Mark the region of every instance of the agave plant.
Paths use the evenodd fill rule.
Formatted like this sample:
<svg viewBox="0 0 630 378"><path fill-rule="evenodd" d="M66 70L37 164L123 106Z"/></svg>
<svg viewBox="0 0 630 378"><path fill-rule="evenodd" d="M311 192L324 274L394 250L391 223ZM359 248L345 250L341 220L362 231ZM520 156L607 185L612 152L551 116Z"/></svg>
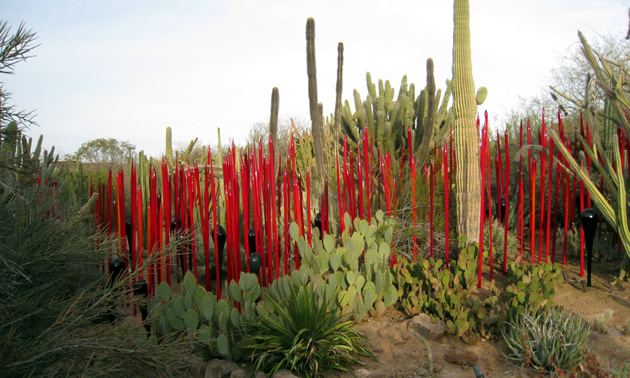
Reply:
<svg viewBox="0 0 630 378"><path fill-rule="evenodd" d="M359 356L375 357L366 347L367 338L352 327L352 323L347 316L340 316L336 308L335 301L317 297L310 284L291 290L291 297L282 301L275 301L270 295L267 299L275 310L275 315L261 316L257 322L248 325L255 341L246 347L252 351L252 357L257 371L263 371L272 375L279 370L286 369L297 375L306 377L317 376L328 370L349 371L352 365L360 363Z"/></svg>
<svg viewBox="0 0 630 378"><path fill-rule="evenodd" d="M512 353L506 357L522 364L525 368L529 368L537 371L550 373L569 372L576 368L586 354L585 346L590 330L590 325L578 316L566 312L560 307L548 309L544 308L531 312L527 309L512 321L507 323L506 329L502 330L503 337Z"/></svg>

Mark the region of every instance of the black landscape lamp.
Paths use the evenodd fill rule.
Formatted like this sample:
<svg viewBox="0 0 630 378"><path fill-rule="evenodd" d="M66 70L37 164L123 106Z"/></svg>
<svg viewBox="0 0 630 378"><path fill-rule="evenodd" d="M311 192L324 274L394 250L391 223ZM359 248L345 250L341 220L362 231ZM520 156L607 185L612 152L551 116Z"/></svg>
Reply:
<svg viewBox="0 0 630 378"><path fill-rule="evenodd" d="M145 299L148 297L148 285L146 279L140 279L136 284L134 290L134 294L139 297ZM143 301L139 306L141 314L143 325L147 332L147 335L150 335L151 331L151 325L146 321L148 314L146 301Z"/></svg>
<svg viewBox="0 0 630 378"><path fill-rule="evenodd" d="M219 268L219 276L222 268L224 249L227 239L227 235L225 230L222 225L218 224L217 227L217 243L218 245L214 247L218 249L218 261L215 261L215 264L218 264ZM218 277L217 276L218 282L221 282L221 277ZM214 235L214 229L211 234Z"/></svg>
<svg viewBox="0 0 630 378"><path fill-rule="evenodd" d="M248 231L248 241L249 249L250 253L248 262L250 270L253 274L258 274L262 265L262 261L261 256L256 250L256 236L255 229L251 228Z"/></svg>
<svg viewBox="0 0 630 378"><path fill-rule="evenodd" d="M249 265L251 272L257 275L259 273L262 263L261 256L259 253L255 252L250 252L249 263Z"/></svg>
<svg viewBox="0 0 630 378"><path fill-rule="evenodd" d="M587 208L580 213L581 223L582 228L584 231L586 245L587 255L587 286L591 287L591 274L592 252L593 242L595 233L597 226L598 221L598 217L595 211L591 208Z"/></svg>
<svg viewBox="0 0 630 378"><path fill-rule="evenodd" d="M109 288L114 287L114 285L120 278L124 272L126 268L126 264L124 260L118 257L114 257L111 261L109 265L109 279L106 285ZM117 317L115 312L113 308L113 302L111 302L112 308L108 308L108 317L111 324L113 324Z"/></svg>
<svg viewBox="0 0 630 378"><path fill-rule="evenodd" d="M118 257L114 257L111 261L109 265L110 277L110 285L117 281L121 276L126 268L126 264L124 260Z"/></svg>
<svg viewBox="0 0 630 378"><path fill-rule="evenodd" d="M319 231L320 237L323 236L322 231L322 225L321 212L319 212L315 215L313 223L314 227L318 229Z"/></svg>

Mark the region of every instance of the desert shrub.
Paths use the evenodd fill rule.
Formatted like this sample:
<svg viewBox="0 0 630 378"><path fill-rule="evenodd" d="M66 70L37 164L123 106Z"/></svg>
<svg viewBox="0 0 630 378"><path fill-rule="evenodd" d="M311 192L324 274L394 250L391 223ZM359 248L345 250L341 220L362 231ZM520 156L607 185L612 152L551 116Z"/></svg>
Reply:
<svg viewBox="0 0 630 378"><path fill-rule="evenodd" d="M516 362L529 369L544 373L556 373L569 372L577 367L586 355L586 344L590 329L590 325L579 317L565 311L561 308L555 307L522 312L517 315L514 320L508 322L502 334L511 352L507 357L511 360Z"/></svg>
<svg viewBox="0 0 630 378"><path fill-rule="evenodd" d="M374 356L365 346L367 338L354 329L349 319L337 313L335 300L316 296L311 285L302 285L297 289L291 288L291 294L288 299L279 301L270 296L265 300L269 300L275 311L271 314L260 316L257 321L249 324L250 334L254 334L254 342L246 346L252 353L252 357L257 371L263 371L272 375L279 370L286 369L299 376L316 376L327 370L350 371L352 365L359 363L357 356Z"/></svg>
<svg viewBox="0 0 630 378"><path fill-rule="evenodd" d="M150 345L140 325L125 325L123 321L110 324L106 321L123 302L131 277L124 277L117 285L107 284L107 277L97 269L107 257L117 254L119 244L115 238L94 231L90 226L89 214L94 198L81 207L71 203L59 201L57 193L72 184L63 171L57 169L53 158L46 153L44 159L40 159L37 153L25 151L20 156L23 161L20 166L8 164L16 160L1 160L0 169L0 278L0 370L4 376L74 375L97 376L132 376L141 370L145 375L163 376L176 374L184 369L189 359L182 339L159 345ZM4 140L0 149L2 153L15 156L17 147ZM38 172L42 183L36 180Z"/></svg>
<svg viewBox="0 0 630 378"><path fill-rule="evenodd" d="M505 243L505 229L502 223L495 219L492 223L492 238L493 254L495 262L502 262L503 260ZM507 244L508 257L514 256L519 249L520 245L518 240L514 233L509 231L508 233ZM486 225L484 228L484 257L489 253L490 243L490 236L489 229Z"/></svg>

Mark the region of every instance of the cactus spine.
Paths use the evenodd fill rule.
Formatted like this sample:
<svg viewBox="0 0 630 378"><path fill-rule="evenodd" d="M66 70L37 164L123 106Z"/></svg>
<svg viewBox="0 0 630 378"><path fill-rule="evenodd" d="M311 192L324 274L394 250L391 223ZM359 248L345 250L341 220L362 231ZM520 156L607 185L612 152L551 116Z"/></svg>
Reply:
<svg viewBox="0 0 630 378"><path fill-rule="evenodd" d="M475 119L477 106L475 96L475 89L472 72L469 18L469 0L454 0L454 33L453 56L453 77L452 88L454 99L454 131L457 168L455 183L456 187L456 205L458 221L458 234L466 235L469 242L479 242L480 202L480 197L481 186L479 160L479 139Z"/></svg>

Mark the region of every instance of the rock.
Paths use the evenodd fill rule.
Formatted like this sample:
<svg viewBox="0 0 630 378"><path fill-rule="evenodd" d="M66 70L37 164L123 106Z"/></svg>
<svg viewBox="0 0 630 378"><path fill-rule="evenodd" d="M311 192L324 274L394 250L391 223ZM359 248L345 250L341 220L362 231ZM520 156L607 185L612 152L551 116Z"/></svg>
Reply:
<svg viewBox="0 0 630 378"><path fill-rule="evenodd" d="M400 335L396 335L393 339L393 344L396 345L400 345L405 343L406 342Z"/></svg>
<svg viewBox="0 0 630 378"><path fill-rule="evenodd" d="M291 373L289 370L288 370L285 369L277 371L274 375L273 374L274 378L298 378L298 377Z"/></svg>
<svg viewBox="0 0 630 378"><path fill-rule="evenodd" d="M244 378L248 376L248 374L244 369L240 368L239 369L232 371L230 375L230 378Z"/></svg>
<svg viewBox="0 0 630 378"><path fill-rule="evenodd" d="M369 377L372 375L371 372L366 369L362 368L363 369L358 369L354 371L354 375L357 377L362 378Z"/></svg>
<svg viewBox="0 0 630 378"><path fill-rule="evenodd" d="M427 314L421 314L411 319L408 324L408 328L412 329L427 340L437 340L447 332L447 326L443 321L439 320L434 324L431 319Z"/></svg>
<svg viewBox="0 0 630 378"><path fill-rule="evenodd" d="M460 365L472 366L476 365L478 360L478 356L472 351L458 348L452 348L444 357L446 361L452 363Z"/></svg>
<svg viewBox="0 0 630 378"><path fill-rule="evenodd" d="M254 378L267 378L268 374L258 371L260 372L256 372L256 375L255 373Z"/></svg>
<svg viewBox="0 0 630 378"><path fill-rule="evenodd" d="M205 378L224 378L229 377L232 372L241 368L235 363L231 361L218 359L213 359L208 362L205 373Z"/></svg>
<svg viewBox="0 0 630 378"><path fill-rule="evenodd" d="M207 362L202 359L201 357L193 356L189 365L186 369L186 375L194 377L199 377L204 376L205 372L207 368Z"/></svg>

